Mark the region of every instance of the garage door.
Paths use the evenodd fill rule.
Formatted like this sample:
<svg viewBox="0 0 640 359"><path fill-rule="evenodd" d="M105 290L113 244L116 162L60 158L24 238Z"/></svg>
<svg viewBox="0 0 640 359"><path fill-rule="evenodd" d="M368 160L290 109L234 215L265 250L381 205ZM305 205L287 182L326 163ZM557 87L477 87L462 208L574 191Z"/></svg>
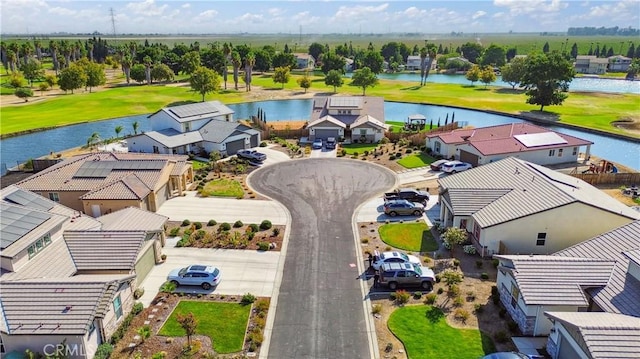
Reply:
<svg viewBox="0 0 640 359"><path fill-rule="evenodd" d="M158 190L156 197L156 210L160 208L165 201L170 198L170 194L168 186L168 184L166 184Z"/></svg>
<svg viewBox="0 0 640 359"><path fill-rule="evenodd" d="M259 141L258 139L259 135L257 134L253 135L252 135L250 139L250 147L258 147L259 145Z"/></svg>
<svg viewBox="0 0 640 359"><path fill-rule="evenodd" d="M226 151L227 155L232 155L236 153L237 151L245 148L245 142L244 138L239 140L228 142L226 144Z"/></svg>
<svg viewBox="0 0 640 359"><path fill-rule="evenodd" d="M460 150L460 161L469 163L472 164L475 168L478 164L478 156L466 151L462 150Z"/></svg>
<svg viewBox="0 0 640 359"><path fill-rule="evenodd" d="M563 335L561 335L559 339L559 349L558 358L578 358L580 357L577 352Z"/></svg>
<svg viewBox="0 0 640 359"><path fill-rule="evenodd" d="M316 129L315 132L315 139L321 139L325 140L329 137L333 137L337 139L339 136L339 129Z"/></svg>
<svg viewBox="0 0 640 359"><path fill-rule="evenodd" d="M135 270L137 277L137 283L141 283L146 277L154 266L155 264L155 260L153 244L153 240L145 241L145 245L143 248L144 252L139 258L135 266Z"/></svg>

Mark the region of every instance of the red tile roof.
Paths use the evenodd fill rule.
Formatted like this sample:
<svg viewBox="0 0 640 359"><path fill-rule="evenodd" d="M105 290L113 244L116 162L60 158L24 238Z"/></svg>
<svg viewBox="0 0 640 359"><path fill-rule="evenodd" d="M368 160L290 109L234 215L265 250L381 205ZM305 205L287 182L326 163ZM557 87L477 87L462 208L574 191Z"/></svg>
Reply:
<svg viewBox="0 0 640 359"><path fill-rule="evenodd" d="M562 147L581 146L593 144L593 142L550 130L546 128L526 123L513 123L473 129L459 129L444 133L433 134L428 136L430 138L439 138L446 144L462 144L467 143L475 148L483 155L490 155L521 152L526 151L536 151L542 149L550 149ZM566 143L528 147L515 138L516 135L540 133L547 133L550 132L555 133L566 141Z"/></svg>

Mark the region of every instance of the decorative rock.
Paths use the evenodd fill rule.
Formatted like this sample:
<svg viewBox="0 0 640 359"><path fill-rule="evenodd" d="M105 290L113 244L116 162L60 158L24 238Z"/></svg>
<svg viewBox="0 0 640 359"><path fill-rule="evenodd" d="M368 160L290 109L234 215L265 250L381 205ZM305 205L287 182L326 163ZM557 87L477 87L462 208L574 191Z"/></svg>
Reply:
<svg viewBox="0 0 640 359"><path fill-rule="evenodd" d="M154 318L156 316L152 314L151 314L147 317L150 319Z"/></svg>
<svg viewBox="0 0 640 359"><path fill-rule="evenodd" d="M164 303L161 301L157 303L156 306L162 306Z"/></svg>
<svg viewBox="0 0 640 359"><path fill-rule="evenodd" d="M137 347L136 346L136 344L134 343L129 343L128 347L131 348Z"/></svg>
<svg viewBox="0 0 640 359"><path fill-rule="evenodd" d="M377 319L381 319L381 315L379 314L374 314L374 317Z"/></svg>
<svg viewBox="0 0 640 359"><path fill-rule="evenodd" d="M168 343L173 343L174 339L170 337L167 337L165 342Z"/></svg>
<svg viewBox="0 0 640 359"><path fill-rule="evenodd" d="M155 313L159 311L157 310L159 309L155 308L153 310L152 308L152 313Z"/></svg>
<svg viewBox="0 0 640 359"><path fill-rule="evenodd" d="M399 349L398 352L399 353L404 353L404 350L403 349Z"/></svg>
<svg viewBox="0 0 640 359"><path fill-rule="evenodd" d="M147 320L146 322L145 320L143 324L145 325L149 325L150 323L151 322Z"/></svg>
<svg viewBox="0 0 640 359"><path fill-rule="evenodd" d="M256 357L257 355L257 353L253 352L249 352L244 356L249 357Z"/></svg>
<svg viewBox="0 0 640 359"><path fill-rule="evenodd" d="M141 336L137 335L135 335L134 338L134 340L140 340L141 338Z"/></svg>

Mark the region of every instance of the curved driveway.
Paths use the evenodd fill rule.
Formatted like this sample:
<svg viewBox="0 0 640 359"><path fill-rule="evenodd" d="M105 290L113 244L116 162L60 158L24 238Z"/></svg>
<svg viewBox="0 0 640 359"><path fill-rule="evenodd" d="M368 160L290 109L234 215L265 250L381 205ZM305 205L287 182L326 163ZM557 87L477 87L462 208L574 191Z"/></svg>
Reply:
<svg viewBox="0 0 640 359"><path fill-rule="evenodd" d="M396 180L392 172L382 167L355 160L335 159L306 159L279 163L254 172L249 178L249 184L256 190L280 202L287 207L291 214L292 223L269 349L269 358L286 359L319 358L368 358L372 357L363 303L364 299L359 278L363 258L357 255L352 222L355 209L367 199L392 187Z"/></svg>

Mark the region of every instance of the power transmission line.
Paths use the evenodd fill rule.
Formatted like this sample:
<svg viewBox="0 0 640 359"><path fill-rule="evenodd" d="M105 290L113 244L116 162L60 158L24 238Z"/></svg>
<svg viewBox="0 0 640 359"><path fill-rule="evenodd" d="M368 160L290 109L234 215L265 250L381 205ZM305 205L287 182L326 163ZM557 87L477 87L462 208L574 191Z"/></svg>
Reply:
<svg viewBox="0 0 640 359"><path fill-rule="evenodd" d="M109 9L110 13L110 16L111 20L112 30L114 38L114 41L117 36L116 34L115 19L114 9L112 8Z"/></svg>

